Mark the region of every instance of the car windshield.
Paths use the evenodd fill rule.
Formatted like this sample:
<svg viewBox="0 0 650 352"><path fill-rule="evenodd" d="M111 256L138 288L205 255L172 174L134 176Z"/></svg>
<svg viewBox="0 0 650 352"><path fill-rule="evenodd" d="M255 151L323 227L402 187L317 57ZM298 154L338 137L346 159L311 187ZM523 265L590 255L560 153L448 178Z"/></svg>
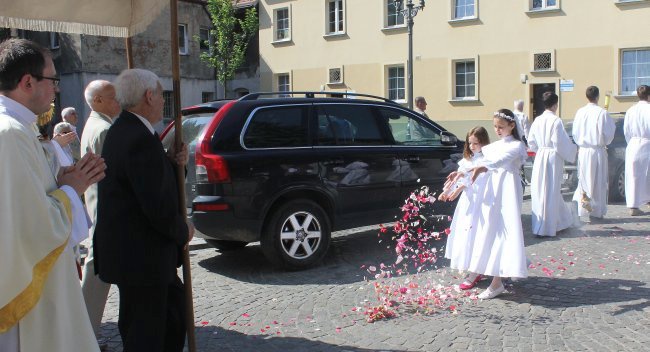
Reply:
<svg viewBox="0 0 650 352"><path fill-rule="evenodd" d="M195 144L199 136L205 127L214 115L214 112L204 112L206 113L190 114L192 115L183 116L182 126L183 136L183 142L189 146ZM167 149L173 142L175 134L175 126L172 127L162 140L162 144Z"/></svg>

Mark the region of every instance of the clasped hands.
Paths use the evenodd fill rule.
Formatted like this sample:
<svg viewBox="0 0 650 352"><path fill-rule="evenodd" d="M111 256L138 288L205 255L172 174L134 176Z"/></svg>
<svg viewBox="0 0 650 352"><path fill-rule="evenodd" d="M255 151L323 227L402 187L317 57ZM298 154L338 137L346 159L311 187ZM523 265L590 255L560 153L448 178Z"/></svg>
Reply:
<svg viewBox="0 0 650 352"><path fill-rule="evenodd" d="M67 132L59 134L55 134L52 139L53 140L58 143L61 147L65 147L74 141L77 137L77 136L76 132L70 131L71 132Z"/></svg>
<svg viewBox="0 0 650 352"><path fill-rule="evenodd" d="M84 155L84 157L75 164L71 166L61 168L57 176L57 185L60 187L64 185L68 185L74 189L78 195L82 195L89 186L98 182L105 177L105 173L106 165L103 158L99 155L89 152Z"/></svg>

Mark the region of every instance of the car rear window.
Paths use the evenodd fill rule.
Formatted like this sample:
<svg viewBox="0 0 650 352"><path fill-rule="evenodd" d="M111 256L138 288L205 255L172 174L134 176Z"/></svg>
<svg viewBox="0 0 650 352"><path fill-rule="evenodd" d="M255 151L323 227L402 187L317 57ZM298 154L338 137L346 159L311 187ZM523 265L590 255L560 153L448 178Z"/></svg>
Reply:
<svg viewBox="0 0 650 352"><path fill-rule="evenodd" d="M249 122L244 135L243 141L246 148L272 148L293 147L308 146L308 133L306 108L303 106L291 106L287 107L276 107L264 108L256 111Z"/></svg>
<svg viewBox="0 0 650 352"><path fill-rule="evenodd" d="M196 142L199 136L208 123L214 116L214 112L202 113L184 116L182 121L183 141L185 144L189 145ZM175 130L175 126L172 126L161 142L166 149L174 142Z"/></svg>

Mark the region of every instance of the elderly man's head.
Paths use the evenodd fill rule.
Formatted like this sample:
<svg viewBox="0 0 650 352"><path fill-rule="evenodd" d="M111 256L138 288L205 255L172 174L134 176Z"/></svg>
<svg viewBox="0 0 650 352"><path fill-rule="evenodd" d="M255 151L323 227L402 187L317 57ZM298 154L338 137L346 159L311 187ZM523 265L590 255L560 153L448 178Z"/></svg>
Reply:
<svg viewBox="0 0 650 352"><path fill-rule="evenodd" d="M523 100L519 99L514 101L514 110L518 112L523 112L524 102Z"/></svg>
<svg viewBox="0 0 650 352"><path fill-rule="evenodd" d="M0 43L0 93L18 102L37 115L48 111L58 89L57 85L59 80L56 76L56 71L50 54L48 50L33 42L23 39L10 39Z"/></svg>
<svg viewBox="0 0 650 352"><path fill-rule="evenodd" d="M104 80L94 80L87 85L84 94L85 100L92 110L103 114L112 119L118 116L121 110L121 108L116 96L116 89L111 82Z"/></svg>
<svg viewBox="0 0 650 352"><path fill-rule="evenodd" d="M67 122L74 126L76 126L76 125L78 121L78 116L75 108L73 107L68 107L63 109L61 113L62 119L65 122Z"/></svg>
<svg viewBox="0 0 650 352"><path fill-rule="evenodd" d="M426 109L427 103L425 98L421 96L419 96L415 98L415 104L418 109L422 111L425 111Z"/></svg>
<svg viewBox="0 0 650 352"><path fill-rule="evenodd" d="M125 70L116 78L114 84L117 91L117 99L124 110L130 111L143 117L149 121L152 125L162 121L163 115L163 108L165 104L162 87L160 80L154 72L136 68L135 69Z"/></svg>
<svg viewBox="0 0 650 352"><path fill-rule="evenodd" d="M53 134L56 138L56 136L65 134L70 132L74 132L74 126L71 124L67 122L60 122L55 125L53 129Z"/></svg>

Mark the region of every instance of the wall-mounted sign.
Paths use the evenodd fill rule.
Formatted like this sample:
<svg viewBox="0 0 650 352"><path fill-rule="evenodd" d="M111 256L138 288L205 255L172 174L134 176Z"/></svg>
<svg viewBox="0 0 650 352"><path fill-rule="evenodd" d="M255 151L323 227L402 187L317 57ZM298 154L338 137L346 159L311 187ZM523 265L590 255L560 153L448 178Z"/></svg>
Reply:
<svg viewBox="0 0 650 352"><path fill-rule="evenodd" d="M563 92L569 92L574 90L574 81L572 80L560 80L560 91Z"/></svg>

